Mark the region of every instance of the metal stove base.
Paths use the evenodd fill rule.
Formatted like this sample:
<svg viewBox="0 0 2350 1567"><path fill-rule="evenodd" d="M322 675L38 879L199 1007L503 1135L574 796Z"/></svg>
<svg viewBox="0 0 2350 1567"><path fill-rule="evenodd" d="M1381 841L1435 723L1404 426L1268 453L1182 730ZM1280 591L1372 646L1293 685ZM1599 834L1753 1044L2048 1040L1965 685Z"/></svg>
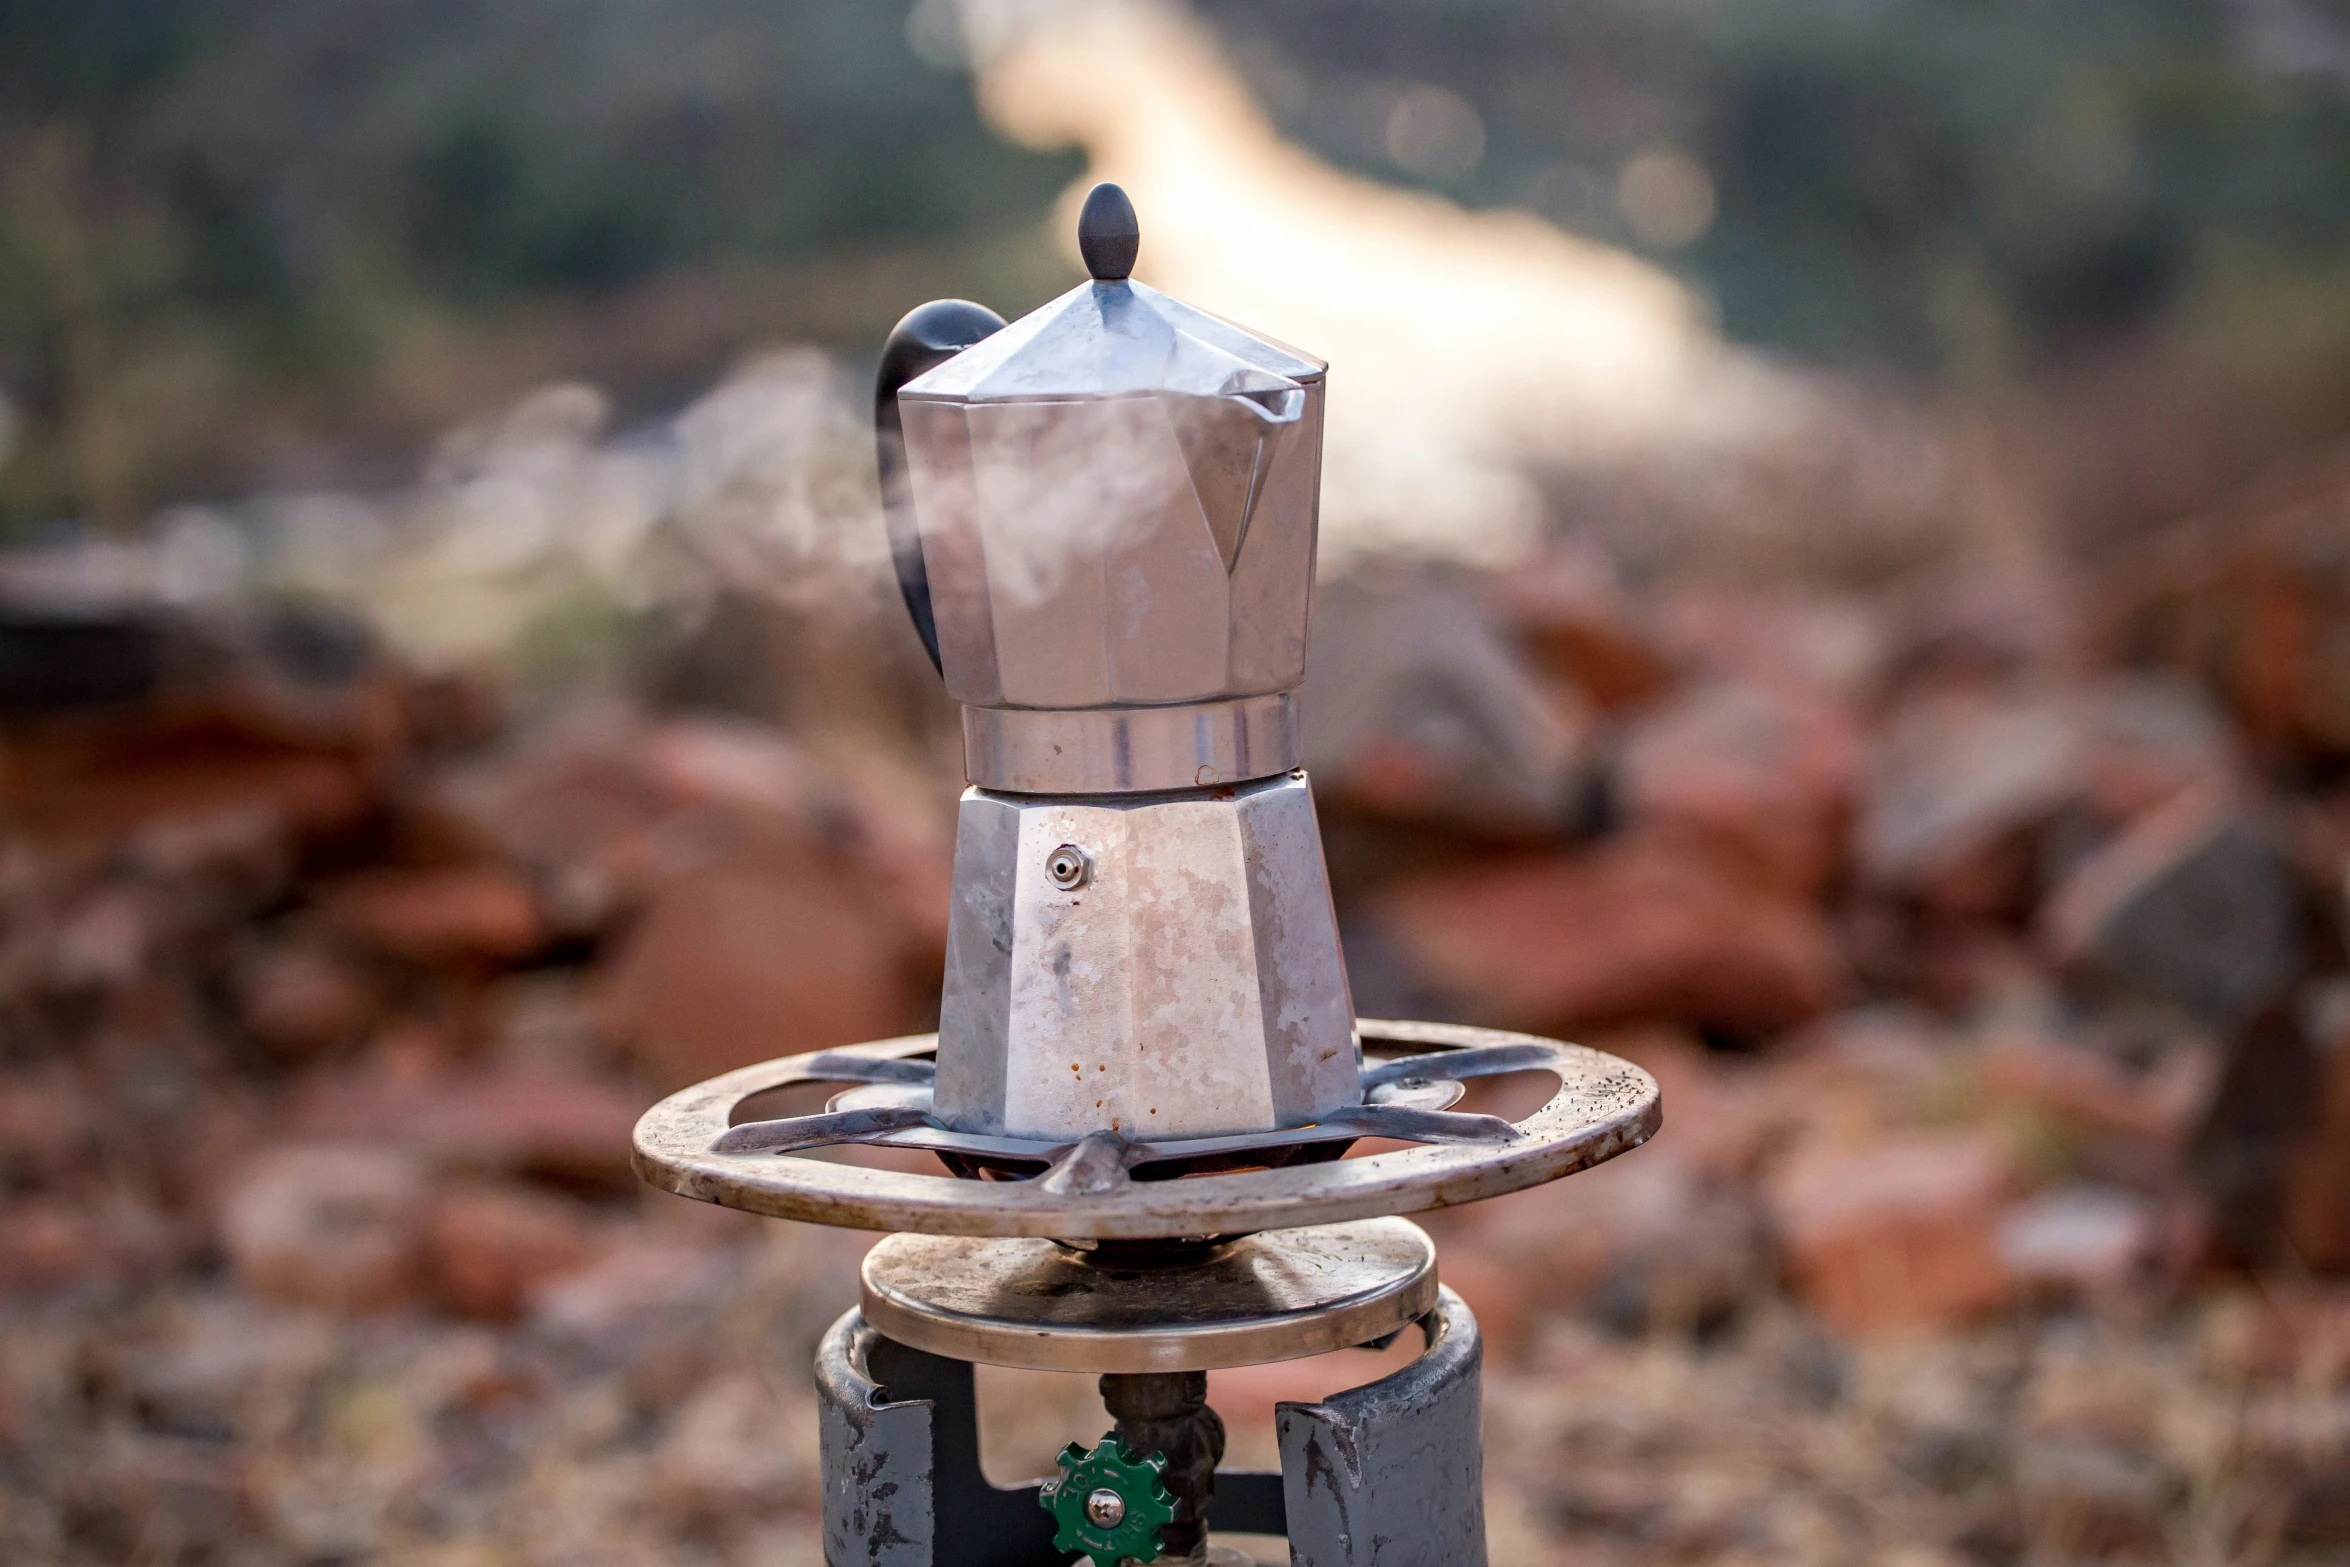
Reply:
<svg viewBox="0 0 2350 1567"><path fill-rule="evenodd" d="M1418 1322L1428 1344L1421 1358L1387 1378L1312 1403L1276 1406L1281 1472L1219 1470L1208 1519L1214 1530L1287 1536L1292 1567L1486 1567L1481 1478L1481 1343L1475 1319L1457 1295L1443 1288L1434 1310ZM1054 1523L1038 1502L1036 1485L998 1489L981 1474L972 1367L885 1339L852 1309L827 1332L816 1361L825 1492L825 1559L829 1567L1061 1567L1067 1559L1053 1549Z"/></svg>

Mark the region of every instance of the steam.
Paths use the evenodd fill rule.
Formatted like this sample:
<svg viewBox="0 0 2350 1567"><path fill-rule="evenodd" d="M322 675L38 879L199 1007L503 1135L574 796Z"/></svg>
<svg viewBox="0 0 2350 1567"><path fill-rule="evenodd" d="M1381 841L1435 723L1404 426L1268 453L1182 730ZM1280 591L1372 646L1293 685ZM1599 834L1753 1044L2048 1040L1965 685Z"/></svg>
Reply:
<svg viewBox="0 0 2350 1567"><path fill-rule="evenodd" d="M1916 407L1723 347L1690 292L1652 265L1515 212L1479 213L1340 173L1280 138L1190 13L1162 0L923 0L915 31L929 52L966 59L984 112L1003 133L1036 146L1083 145L1090 165L1053 227L1065 239L1092 179L1124 182L1143 220L1140 276L1182 299L1329 360L1320 560L1326 574L1370 557L1415 556L1505 568L1540 548L1552 523L1545 485L1569 474L1633 514L1646 534L1733 539L1749 560L1764 530L1813 539L1821 555L1853 552L1829 527L1836 514L1931 528L1969 482L1963 447ZM172 514L148 559L90 549L76 562L20 561L11 569L68 572L83 589L224 598L255 590L325 597L361 611L417 663L501 662L556 630L684 616L726 588L746 588L837 623L898 612L877 503L868 412L824 355L803 347L755 358L674 419L616 431L604 396L579 384L554 384L442 439L420 483L398 491L282 495ZM1104 633L1126 638L1179 606L1244 550L1271 439L1247 462L1202 462L1200 425L1263 416L1225 397L1125 399L1096 423L1044 420L980 452L976 484L1024 522L987 541L995 590L1032 605L1093 592ZM1687 169L1646 173L1662 217L1693 224L1706 193ZM1166 509L1196 499L1210 539L1183 561L1135 551L1154 534L1182 540Z"/></svg>
<svg viewBox="0 0 2350 1567"><path fill-rule="evenodd" d="M837 619L867 616L893 598L876 493L870 420L823 353L798 348L755 357L673 419L615 432L606 396L571 381L541 385L501 412L444 434L415 485L394 490L285 493L214 506L182 506L161 518L147 544L22 552L8 562L11 579L70 602L150 598L223 605L254 594L328 600L365 617L410 661L425 668L513 664L552 637L587 655L620 653L630 626L658 616L691 618L697 604L731 586Z"/></svg>
<svg viewBox="0 0 2350 1567"><path fill-rule="evenodd" d="M1391 189L1338 171L1280 137L1198 21L1171 0L954 0L952 11L984 114L1007 137L1038 148L1082 146L1089 168L1067 194L1055 232L1073 234L1076 205L1094 180L1118 180L1135 200L1144 236L1136 275L1176 296L1331 361L1321 546L1326 570L1368 555L1424 556L1498 568L1526 558L1546 532L1546 476L1639 470L1650 489L1678 488L1705 525L1733 524L1750 494L1798 529L1838 510L1925 517L1939 510L1942 466L1897 430L1903 493L1887 493L1873 397L1724 347L1701 301L1657 266L1516 211L1470 213L1435 196ZM1660 229L1686 230L1710 215L1711 191L1692 170L1658 164L1638 181ZM949 0L924 0L917 30L938 51Z"/></svg>
<svg viewBox="0 0 2350 1567"><path fill-rule="evenodd" d="M682 526L731 579L803 605L839 594L845 582L886 579L889 553L879 517L870 415L851 405L835 366L815 349L795 349L757 357L684 411L672 425L678 465L677 515Z"/></svg>
<svg viewBox="0 0 2350 1567"><path fill-rule="evenodd" d="M1092 403L980 405L969 410L974 439L974 488L986 541L989 591L1022 606L1034 606L1065 596L1075 571L1095 572L1140 545L1166 520L1171 503L1188 504L1193 492L1164 397L1115 397ZM1207 546L1211 535L1205 526L1195 528L1194 545Z"/></svg>
<svg viewBox="0 0 2350 1567"><path fill-rule="evenodd" d="M1076 142L1090 155L1085 180L1118 179L1136 200L1144 235L1138 275L1176 295L1333 363L1323 496L1324 552L1339 561L1356 552L1431 554L1494 567L1522 557L1540 538L1544 504L1529 470L1540 462L1616 458L1667 435L1713 342L1694 301L1665 274L1628 256L1571 237L1525 213L1472 216L1437 198L1385 188L1338 172L1281 140L1197 23L1178 8L1145 0L1096 0L1069 6L970 1L964 8L982 106L993 126L1039 148Z"/></svg>

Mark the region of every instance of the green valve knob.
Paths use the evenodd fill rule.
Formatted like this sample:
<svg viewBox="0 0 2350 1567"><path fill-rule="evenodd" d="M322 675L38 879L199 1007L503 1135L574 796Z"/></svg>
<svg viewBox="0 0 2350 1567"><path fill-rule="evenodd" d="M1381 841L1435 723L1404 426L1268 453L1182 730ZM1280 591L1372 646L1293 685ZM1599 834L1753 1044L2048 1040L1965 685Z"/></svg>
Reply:
<svg viewBox="0 0 2350 1567"><path fill-rule="evenodd" d="M1159 1554L1163 1531L1175 1518L1175 1501L1162 1482L1166 1459L1157 1453L1137 1457L1112 1430L1090 1451L1072 1442L1059 1457L1060 1478L1046 1481L1039 1492L1039 1503L1054 1516L1059 1526L1054 1543L1057 1551L1086 1553L1095 1567L1117 1567L1125 1561L1152 1562Z"/></svg>

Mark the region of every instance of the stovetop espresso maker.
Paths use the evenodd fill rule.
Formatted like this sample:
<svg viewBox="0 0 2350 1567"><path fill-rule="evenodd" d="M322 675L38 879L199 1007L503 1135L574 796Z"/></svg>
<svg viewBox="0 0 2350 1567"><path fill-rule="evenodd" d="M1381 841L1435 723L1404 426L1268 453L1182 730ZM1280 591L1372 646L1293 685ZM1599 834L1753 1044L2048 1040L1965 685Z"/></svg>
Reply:
<svg viewBox="0 0 2350 1567"><path fill-rule="evenodd" d="M1314 571L1325 365L1132 280L1140 229L1125 193L1105 183L1084 204L1078 236L1089 279L1014 324L962 300L920 306L890 334L875 397L883 502L898 579L919 636L962 709L966 759L939 1033L781 1058L688 1088L647 1112L635 1136L639 1172L676 1193L782 1218L890 1231L863 1263L859 1305L836 1322L817 1355L828 1563L840 1567L998 1567L1246 1560L1210 1542L1210 1531L1283 1536L1298 1567L1482 1567L1479 1339L1469 1308L1440 1282L1428 1236L1398 1215L1495 1196L1572 1173L1645 1141L1661 1119L1655 1082L1622 1060L1529 1035L1354 1018L1296 721ZM978 1467L972 1363L1097 1373L1116 1426L1035 1485L1001 1490ZM1277 1412L1280 1472L1222 1470L1223 1426L1206 1401L1206 1371L1384 1343L1410 1328L1426 1349L1400 1372ZM1522 1122L1453 1109L1474 1078L1547 1073L1556 1090ZM845 1143L928 1150L940 1172L922 1176L802 1156ZM754 1099L828 1083L806 1112L761 1119Z"/></svg>

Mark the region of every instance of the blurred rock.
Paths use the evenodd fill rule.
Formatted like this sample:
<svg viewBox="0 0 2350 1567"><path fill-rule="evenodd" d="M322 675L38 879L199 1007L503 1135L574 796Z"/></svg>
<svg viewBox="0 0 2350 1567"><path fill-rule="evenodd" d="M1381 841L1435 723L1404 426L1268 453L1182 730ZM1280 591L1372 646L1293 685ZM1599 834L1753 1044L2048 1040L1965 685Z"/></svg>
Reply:
<svg viewBox="0 0 2350 1567"><path fill-rule="evenodd" d="M168 919L158 889L135 885L116 885L100 888L66 911L49 934L45 979L55 990L70 991L125 988L142 976L149 958L162 942Z"/></svg>
<svg viewBox="0 0 2350 1567"><path fill-rule="evenodd" d="M280 1057L297 1060L315 1056L360 1038L377 1019L382 1001L369 971L329 943L313 938L297 936L247 950L231 968L230 987L237 1019L254 1038Z"/></svg>
<svg viewBox="0 0 2350 1567"><path fill-rule="evenodd" d="M1898 708L1875 757L1858 841L1861 864L1869 885L1914 902L1943 920L2020 922L2035 912L2051 882L2075 872L2105 846L2108 834L2191 792L2228 790L2237 765L2227 735L2206 700L2173 680L2117 677L2069 689L2042 685L2015 690L1931 686ZM1967 933L1938 930L1925 940L1937 946Z"/></svg>
<svg viewBox="0 0 2350 1567"><path fill-rule="evenodd" d="M2295 1544L2338 1551L2350 1545L2350 1482L2338 1460L2338 1454L2321 1442L2302 1445L2321 1449L2316 1456L2283 1468L2292 1488L2281 1531L2284 1538Z"/></svg>
<svg viewBox="0 0 2350 1567"><path fill-rule="evenodd" d="M117 1262L111 1242L82 1204L39 1198L0 1205L0 1290L36 1292L107 1275Z"/></svg>
<svg viewBox="0 0 2350 1567"><path fill-rule="evenodd" d="M506 691L486 669L458 667L411 673L406 684L404 707L408 741L419 751L446 753L494 741L510 718Z"/></svg>
<svg viewBox="0 0 2350 1567"><path fill-rule="evenodd" d="M775 739L760 751L740 732L695 725L654 728L623 712L598 711L516 737L497 752L436 779L416 802L433 831L488 857L521 867L547 888L555 923L568 930L592 933L639 908L666 876L694 863L694 840L676 841L706 816L721 815L738 833L745 818L754 826L750 838L803 836L810 768L799 752Z"/></svg>
<svg viewBox="0 0 2350 1567"><path fill-rule="evenodd" d="M652 1504L669 1527L684 1533L738 1532L762 1518L795 1509L813 1513L821 1498L822 1482L813 1409L784 1402L804 1400L802 1389L777 1387L756 1369L740 1368L722 1373L679 1408L651 1461L650 1492ZM819 1526L812 1516L805 1523L812 1531Z"/></svg>
<svg viewBox="0 0 2350 1567"><path fill-rule="evenodd" d="M1636 709L1663 695L1674 682L1674 671L1666 653L1635 602L1602 560L1558 553L1536 569L1510 574L1498 584L1498 593L1508 617L1538 666L1577 690L1604 712Z"/></svg>
<svg viewBox="0 0 2350 1567"><path fill-rule="evenodd" d="M1997 1224L1998 1255L2007 1273L2026 1291L2098 1300L2118 1297L2143 1280L2155 1260L2160 1239L2156 1212L2144 1197L2117 1188L2075 1184L2037 1194L2009 1210Z"/></svg>
<svg viewBox="0 0 2350 1567"><path fill-rule="evenodd" d="M640 1239L614 1245L588 1267L539 1291L532 1301L529 1320L536 1333L601 1365L626 1364L674 1345L708 1346L712 1325L742 1277L739 1259L721 1250L664 1239Z"/></svg>
<svg viewBox="0 0 2350 1567"><path fill-rule="evenodd" d="M2350 1384L2350 1287L2306 1284L2267 1284L2255 1290L2239 1290L2212 1302L2201 1319L2203 1351L2217 1370L2230 1378L2296 1383L2325 1389Z"/></svg>
<svg viewBox="0 0 2350 1567"><path fill-rule="evenodd" d="M141 825L115 846L122 859L140 875L162 879L205 905L204 912L214 915L258 911L282 898L295 875L301 843L286 831L283 821L267 807L240 807L191 816L164 815Z"/></svg>
<svg viewBox="0 0 2350 1567"><path fill-rule="evenodd" d="M2329 1130L2329 1135L2310 1140L2296 1160L2287 1192L2284 1226L2301 1262L2330 1273L2350 1273L2350 1170L2344 1169L2342 1136Z"/></svg>
<svg viewBox="0 0 2350 1567"><path fill-rule="evenodd" d="M1509 1323L1570 1309L1583 1309L1625 1335L1656 1331L1691 1334L1711 1331L1736 1314L1769 1281L1772 1259L1760 1213L1750 1191L1707 1181L1661 1150L1651 1157L1625 1160L1608 1176L1583 1185L1562 1181L1533 1194L1499 1201L1465 1226L1459 1241L1447 1232L1446 1266L1464 1252L1481 1260L1483 1271L1471 1275Z"/></svg>
<svg viewBox="0 0 2350 1567"><path fill-rule="evenodd" d="M445 1171L526 1175L583 1187L628 1190L635 1184L628 1165L633 1127L646 1098L608 1079L538 1066L456 1071L431 1062L412 1072L376 1063L308 1076L291 1099L283 1119L290 1132L305 1138L394 1143Z"/></svg>
<svg viewBox="0 0 2350 1567"><path fill-rule="evenodd" d="M655 721L621 710L593 709L520 737L490 757L453 769L421 792L413 807L434 833L479 855L520 868L543 892L549 918L566 934L600 934L642 909L668 882L695 870L755 859L831 859L878 911L901 923L910 949L942 948L952 852L939 801L879 767L846 762L824 769L775 731L740 722L672 718Z"/></svg>
<svg viewBox="0 0 2350 1567"><path fill-rule="evenodd" d="M2014 1476L2024 1524L2034 1537L2051 1542L2077 1560L2159 1551L2165 1543L2165 1517L2176 1496L2177 1478L2148 1453L2119 1445L2087 1440L2042 1440L2025 1444L2015 1457Z"/></svg>
<svg viewBox="0 0 2350 1567"><path fill-rule="evenodd" d="M1886 634L1886 673L1893 682L1911 687L1974 691L2047 678L2062 666L2078 634L2077 595L2070 584L2043 568L1962 564L1925 573L1887 594L1881 608Z"/></svg>
<svg viewBox="0 0 2350 1567"><path fill-rule="evenodd" d="M1364 571L1317 587L1308 673L1299 695L1305 753L1326 808L1353 809L1378 817L1506 836L1548 836L1569 823L1575 812L1586 728L1577 697L1544 686L1502 634L1494 609L1469 581L1427 573L1385 575Z"/></svg>
<svg viewBox="0 0 2350 1567"><path fill-rule="evenodd" d="M1933 907L1971 916L2022 915L2035 897L2036 856L2022 837L2044 826L2085 788L2088 765L2075 715L2061 698L2046 692L1998 697L1963 691L1927 693L1900 707L1882 734L1870 771L1857 840L1859 865L1866 879Z"/></svg>
<svg viewBox="0 0 2350 1567"><path fill-rule="evenodd" d="M1811 906L1753 886L1700 850L1642 836L1612 839L1581 855L1508 859L1411 878L1389 887L1377 902L1380 916L1408 967L1467 1016L1503 1026L1550 1030L1629 1019L1671 1019L1748 1036L1816 1016L1835 1000L1844 981L1842 962L1827 926Z"/></svg>
<svg viewBox="0 0 2350 1567"><path fill-rule="evenodd" d="M2309 1121L2290 1154L2285 1187L2285 1230L2295 1255L2304 1266L2340 1273L2350 1271L2350 983L2338 979L2319 989L2308 1010L2317 1088Z"/></svg>
<svg viewBox="0 0 2350 1567"><path fill-rule="evenodd" d="M706 868L664 886L621 944L606 972L603 1016L611 1032L666 1083L681 1084L774 1056L802 1053L910 1031L922 1024L926 1001L901 928L834 867L807 859Z"/></svg>
<svg viewBox="0 0 2350 1567"><path fill-rule="evenodd" d="M2190 1158L2196 1185L2206 1205L2216 1253L2242 1264L2269 1267L2289 1264L2291 1257L2292 1184L2299 1154L2316 1123L2323 1103L2318 1060L2297 1010L2280 1006L2261 1013L2229 1045L2210 1109L2194 1140Z"/></svg>
<svg viewBox="0 0 2350 1567"><path fill-rule="evenodd" d="M220 1218L222 1240L241 1279L257 1294L276 1300L348 1312L370 1312L410 1304L424 1285L421 1250L429 1198L422 1166L413 1156L394 1148L351 1144L281 1146L259 1155L225 1195Z"/></svg>
<svg viewBox="0 0 2350 1567"><path fill-rule="evenodd" d="M434 1197L425 1226L425 1243L433 1300L458 1315L497 1321L514 1319L542 1288L585 1267L596 1252L592 1228L577 1202L511 1183L472 1183L458 1185Z"/></svg>
<svg viewBox="0 0 2350 1567"><path fill-rule="evenodd" d="M1896 1001L1854 1007L1814 1021L1781 1042L1748 1089L1744 1115L1763 1120L1767 1147L1779 1152L1801 1143L1865 1145L1946 1117L1964 1066L1949 1029L1924 1009Z"/></svg>
<svg viewBox="0 0 2350 1567"><path fill-rule="evenodd" d="M0 604L0 712L12 721L140 704L160 691L168 665L186 659L187 628L134 610L44 604L28 601Z"/></svg>
<svg viewBox="0 0 2350 1567"><path fill-rule="evenodd" d="M1878 695L1890 649L1886 616L1878 604L1858 597L1796 592L1764 593L1712 583L1663 586L1656 616L1659 638L1674 662L1718 679L1779 689L1817 692L1840 702L1862 705Z"/></svg>
<svg viewBox="0 0 2350 1567"><path fill-rule="evenodd" d="M2211 1026L2231 1031L2277 1000L2301 973L2306 960L2301 893L2290 861L2241 807L2224 794L2194 790L2155 811L2079 864L2053 894L2042 918L2052 954L2133 996L2177 1005Z"/></svg>
<svg viewBox="0 0 2350 1567"><path fill-rule="evenodd" d="M2102 816L2117 823L2130 821L2194 788L2225 789L2241 768L2236 745L2225 719L2199 687L2173 677L2115 674L2089 685L2081 694L2081 720L2087 755L2089 796Z"/></svg>
<svg viewBox="0 0 2350 1567"><path fill-rule="evenodd" d="M107 713L58 719L13 733L5 742L8 767L4 798L13 817L44 838L87 844L118 839L162 824L198 822L232 813L260 813L284 835L310 836L351 826L372 806L383 771L400 742L399 691L389 677L374 677L339 690L275 683L237 685Z"/></svg>
<svg viewBox="0 0 2350 1567"><path fill-rule="evenodd" d="M1645 1145L1651 1156L1677 1163L1703 1183L1750 1188L1766 1156L1799 1125L1790 1071L1775 1057L1765 1062L1713 1052L1678 1031L1645 1029L1595 1036L1590 1043L1642 1066L1658 1081L1660 1093L1673 1107L1668 1125Z"/></svg>
<svg viewBox="0 0 2350 1567"><path fill-rule="evenodd" d="M66 1477L63 1509L71 1534L104 1559L130 1560L159 1549L197 1560L229 1554L252 1527L252 1504L235 1450L217 1444L122 1433L94 1446Z"/></svg>
<svg viewBox="0 0 2350 1567"><path fill-rule="evenodd" d="M350 937L391 955L424 964L503 963L526 957L544 944L549 934L530 885L518 875L494 865L432 869L372 871L334 883L320 896L320 908L327 922Z"/></svg>
<svg viewBox="0 0 2350 1567"><path fill-rule="evenodd" d="M1638 1151L1568 1180L1429 1218L1442 1250L1446 1280L1469 1300L1502 1356L1527 1345L1539 1318L1565 1311L1586 1311L1623 1334L1711 1332L1768 1288L1775 1267L1752 1183L1753 1167L1785 1120L1762 1074L1743 1063L1723 1065L1683 1038L1659 1032L1602 1040L1601 1045L1650 1069L1673 1109L1666 1127Z"/></svg>
<svg viewBox="0 0 2350 1567"><path fill-rule="evenodd" d="M2241 500L2185 522L2143 548L2106 583L2096 626L2100 654L2117 663L2169 669L2219 694L2256 750L2271 760L2289 762L2350 755L2350 661L2335 630L2350 618L2350 574L2339 542L2342 499L2350 474L2337 452L2248 492Z"/></svg>
<svg viewBox="0 0 2350 1567"><path fill-rule="evenodd" d="M1621 809L1633 823L1689 833L1725 850L1766 884L1793 897L1817 897L1843 869L1851 805L1861 758L1861 739L1848 713L1825 699L1760 686L1725 682L1696 687L1633 724L1625 740L1620 765Z"/></svg>
<svg viewBox="0 0 2350 1567"><path fill-rule="evenodd" d="M1797 1149L1775 1173L1768 1186L1770 1210L1795 1287L1830 1326L1844 1333L1863 1334L1942 1328L1988 1311L2007 1301L2014 1285L2001 1259L1997 1226L2014 1174L1997 1139L1978 1133L1907 1136L1847 1147L1815 1142Z"/></svg>
<svg viewBox="0 0 2350 1567"><path fill-rule="evenodd" d="M2067 1158L2087 1172L2146 1191L2159 1191L2184 1179L2191 1142L2208 1118L2219 1088L2222 1064L2219 1049L2210 1039L2188 1032L2137 1031L2106 1035L2090 1029L2064 1033L2018 1025L1995 1030L1984 1044L1977 1068L1977 1086L1986 1104L2000 1110L2023 1111L2064 1139Z"/></svg>
<svg viewBox="0 0 2350 1567"><path fill-rule="evenodd" d="M0 1176L12 1190L62 1182L83 1172L97 1157L101 1109L68 1073L54 1070L40 1073L24 1072L0 1077Z"/></svg>
<svg viewBox="0 0 2350 1567"><path fill-rule="evenodd" d="M307 1311L268 1308L227 1290L186 1294L158 1303L160 1308L127 1330L110 1333L92 1343L80 1368L97 1399L147 1432L214 1443L272 1441L298 1425L317 1378L333 1364L338 1346L334 1325Z"/></svg>
<svg viewBox="0 0 2350 1567"><path fill-rule="evenodd" d="M1443 1250L1442 1283L1458 1292L1477 1319L1493 1364L1513 1363L1525 1353L1540 1313L1580 1307L1592 1282L1591 1269L1573 1267L1574 1292L1554 1294L1538 1290L1520 1258L1505 1255L1469 1226L1438 1225L1434 1231ZM1552 1260L1556 1237L1544 1226L1542 1258ZM1245 1397L1249 1379L1224 1377L1243 1384L1237 1391Z"/></svg>

